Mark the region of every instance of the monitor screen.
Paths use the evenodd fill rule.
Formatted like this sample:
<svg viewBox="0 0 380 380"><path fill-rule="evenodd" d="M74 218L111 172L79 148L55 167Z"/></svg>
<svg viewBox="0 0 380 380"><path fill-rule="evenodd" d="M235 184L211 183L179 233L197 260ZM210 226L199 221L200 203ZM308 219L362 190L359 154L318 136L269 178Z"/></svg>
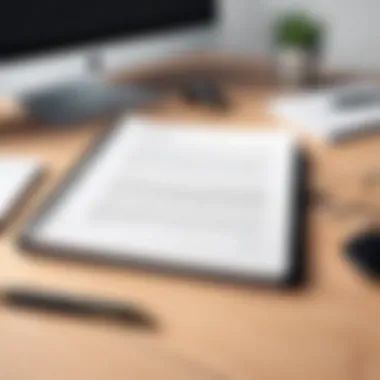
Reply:
<svg viewBox="0 0 380 380"><path fill-rule="evenodd" d="M8 59L18 55L33 54L50 50L119 38L141 36L152 33L212 22L214 17L214 0L55 0L5 0L0 12L0 59Z"/></svg>

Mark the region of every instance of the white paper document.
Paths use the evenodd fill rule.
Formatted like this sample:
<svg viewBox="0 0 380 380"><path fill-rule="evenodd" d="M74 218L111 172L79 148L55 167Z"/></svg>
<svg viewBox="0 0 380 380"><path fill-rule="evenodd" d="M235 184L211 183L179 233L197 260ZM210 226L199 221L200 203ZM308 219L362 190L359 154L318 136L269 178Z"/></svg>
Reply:
<svg viewBox="0 0 380 380"><path fill-rule="evenodd" d="M0 224L3 225L23 198L29 188L41 173L41 165L35 160L16 157L0 156Z"/></svg>
<svg viewBox="0 0 380 380"><path fill-rule="evenodd" d="M286 96L277 99L270 104L271 111L277 116L323 139L332 140L349 137L360 132L366 132L380 127L380 86L368 84L349 84L351 85L339 86L328 89L317 90ZM350 95L360 97L367 94L377 96L378 101L371 100L367 102L363 101L360 105L344 107L338 105L339 99Z"/></svg>
<svg viewBox="0 0 380 380"><path fill-rule="evenodd" d="M293 136L287 133L266 131L238 132L221 131L203 126L191 127L171 126L136 118L122 120L111 135L60 198L39 221L33 229L33 239L41 246L76 252L85 251L91 255L159 265L246 277L258 277L280 282L288 273L292 264L291 239L294 222L294 189L297 145Z"/></svg>

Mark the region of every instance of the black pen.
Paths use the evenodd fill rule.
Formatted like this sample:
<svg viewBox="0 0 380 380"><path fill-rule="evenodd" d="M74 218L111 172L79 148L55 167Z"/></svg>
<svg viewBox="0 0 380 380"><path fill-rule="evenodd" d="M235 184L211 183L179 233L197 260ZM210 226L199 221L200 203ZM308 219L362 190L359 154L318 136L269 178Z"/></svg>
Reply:
<svg viewBox="0 0 380 380"><path fill-rule="evenodd" d="M5 290L3 294L3 299L6 305L23 308L38 309L48 312L53 312L73 316L92 318L105 319L116 322L132 325L137 327L154 328L156 327L155 319L147 312L140 307L132 303L126 303L112 300L100 299L84 295L62 293L23 288L14 288Z"/></svg>

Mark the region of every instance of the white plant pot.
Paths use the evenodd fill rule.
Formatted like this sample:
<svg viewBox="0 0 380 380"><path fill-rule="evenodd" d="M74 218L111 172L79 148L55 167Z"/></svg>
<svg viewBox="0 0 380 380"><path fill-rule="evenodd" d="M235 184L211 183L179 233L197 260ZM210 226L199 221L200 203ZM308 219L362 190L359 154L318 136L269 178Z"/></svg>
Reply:
<svg viewBox="0 0 380 380"><path fill-rule="evenodd" d="M292 87L301 87L307 85L311 77L315 75L317 58L313 51L308 51L304 49L287 47L280 49L277 54L277 72L280 82L285 85Z"/></svg>

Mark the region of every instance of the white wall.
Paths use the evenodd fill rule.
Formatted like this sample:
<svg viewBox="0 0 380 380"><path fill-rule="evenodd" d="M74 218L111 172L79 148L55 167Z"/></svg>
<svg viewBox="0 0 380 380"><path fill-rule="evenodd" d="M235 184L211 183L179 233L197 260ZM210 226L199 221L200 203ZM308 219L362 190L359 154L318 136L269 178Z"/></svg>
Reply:
<svg viewBox="0 0 380 380"><path fill-rule="evenodd" d="M231 51L254 56L267 57L270 50L270 29L273 19L281 10L294 7L301 8L322 17L327 23L328 31L325 52L325 62L328 67L339 68L380 70L380 0L221 0L224 28L223 39L225 48Z"/></svg>
<svg viewBox="0 0 380 380"><path fill-rule="evenodd" d="M222 10L221 13L223 29L223 34L222 38L223 47L230 51L239 53L256 54L261 54L265 52L267 48L267 35L266 30L267 21L264 17L266 9L261 0L220 0Z"/></svg>

